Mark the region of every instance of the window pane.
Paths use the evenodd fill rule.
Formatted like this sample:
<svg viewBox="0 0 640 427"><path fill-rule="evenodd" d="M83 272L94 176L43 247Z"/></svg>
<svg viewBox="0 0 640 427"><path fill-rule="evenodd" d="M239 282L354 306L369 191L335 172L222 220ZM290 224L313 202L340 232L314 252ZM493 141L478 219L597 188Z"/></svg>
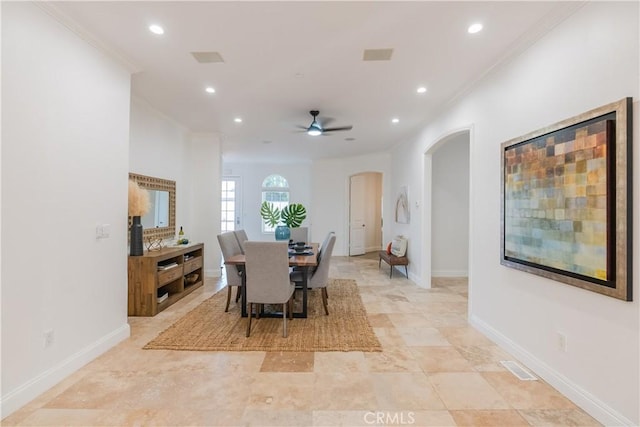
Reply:
<svg viewBox="0 0 640 427"><path fill-rule="evenodd" d="M263 188L289 188L287 180L283 177L279 175L271 175L264 179L263 184L262 183Z"/></svg>
<svg viewBox="0 0 640 427"><path fill-rule="evenodd" d="M280 209L286 207L289 203L289 193L287 180L282 176L274 174L267 177L263 182L262 201L266 201L271 203L276 207ZM270 227L263 222L262 227L263 232L274 232L276 227Z"/></svg>
<svg viewBox="0 0 640 427"><path fill-rule="evenodd" d="M263 193L263 201L273 202L271 203L285 202L285 205L288 204L289 198L289 193L287 192L265 191Z"/></svg>

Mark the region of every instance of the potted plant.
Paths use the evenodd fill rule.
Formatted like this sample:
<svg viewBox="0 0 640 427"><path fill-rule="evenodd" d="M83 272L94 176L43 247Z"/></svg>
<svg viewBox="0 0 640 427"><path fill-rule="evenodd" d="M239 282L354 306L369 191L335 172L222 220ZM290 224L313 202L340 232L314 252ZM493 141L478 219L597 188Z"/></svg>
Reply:
<svg viewBox="0 0 640 427"><path fill-rule="evenodd" d="M276 240L289 240L290 236L290 228L295 228L300 226L306 217L306 209L302 204L296 203L290 204L282 209L280 209L269 202L264 201L261 206L260 213L265 223L271 227L276 227L275 234Z"/></svg>

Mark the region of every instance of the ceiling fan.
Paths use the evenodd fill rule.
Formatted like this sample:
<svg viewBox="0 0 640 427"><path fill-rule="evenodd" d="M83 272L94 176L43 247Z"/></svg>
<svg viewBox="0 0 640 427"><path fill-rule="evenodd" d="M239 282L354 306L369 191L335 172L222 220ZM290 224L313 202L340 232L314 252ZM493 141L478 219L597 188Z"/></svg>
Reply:
<svg viewBox="0 0 640 427"><path fill-rule="evenodd" d="M328 124L333 120L328 118L324 120L324 124L316 118L319 114L319 110L311 110L310 113L312 115L313 119L312 123L308 127L302 126L297 126L301 129L304 129L304 132L311 136L316 136L324 134L328 132L339 131L344 131L351 130L353 126L329 127L324 127Z"/></svg>

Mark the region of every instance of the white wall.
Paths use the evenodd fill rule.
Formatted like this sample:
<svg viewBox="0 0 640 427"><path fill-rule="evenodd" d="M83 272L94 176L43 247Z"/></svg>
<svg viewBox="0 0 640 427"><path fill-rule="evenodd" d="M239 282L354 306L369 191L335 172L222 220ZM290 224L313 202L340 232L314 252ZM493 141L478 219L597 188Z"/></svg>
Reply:
<svg viewBox="0 0 640 427"><path fill-rule="evenodd" d="M218 135L190 134L186 128L160 113L141 99L133 97L131 103L130 158L129 171L135 173L176 181L176 228L182 226L189 241L205 243L205 275L210 276L219 275L219 254L215 237L220 221L220 139Z"/></svg>
<svg viewBox="0 0 640 427"><path fill-rule="evenodd" d="M445 141L432 153L432 197L431 201L432 211L432 276L443 277L468 276L469 218L469 137L467 133L460 133Z"/></svg>
<svg viewBox="0 0 640 427"><path fill-rule="evenodd" d="M603 423L610 425L639 425L640 377L639 277L640 207L640 150L634 150L634 204L633 229L634 255L633 302L625 302L499 265L500 241L500 143L627 96L633 96L634 140L638 140L639 51L638 3L589 2L510 63L496 70L448 111L435 120L413 140L394 150L392 165L394 183L407 182L413 188L422 188L424 159L423 153L444 136L465 128L471 129L470 162L471 193L470 208L470 321ZM556 347L558 330L567 336L567 352L562 352ZM420 224L413 224L413 215L411 229L419 232Z"/></svg>
<svg viewBox="0 0 640 427"><path fill-rule="evenodd" d="M186 167L189 157L188 153L189 135L188 129L160 113L141 99L134 96L131 100L129 160L129 172L176 181L176 227L184 226L187 233L191 230L187 222L187 198Z"/></svg>
<svg viewBox="0 0 640 427"><path fill-rule="evenodd" d="M307 209L307 218L302 225L309 227L310 240L321 242L328 231L336 231L338 240L333 255L348 255L348 236L347 232L349 196L349 176L371 171L383 173L388 170L389 154L376 154L365 156L342 159L321 160L313 164L239 163L223 163L223 176L241 177L242 226L252 240L273 240L273 234L264 234L261 230L262 220L259 214L263 179L272 174L280 174L289 181L291 202L302 203ZM380 201L383 175L368 174L367 188L376 189L375 192L368 192L366 197ZM373 233L368 240L368 246L379 248L381 244L379 233L377 238ZM380 223L379 215L371 219L372 223Z"/></svg>
<svg viewBox="0 0 640 427"><path fill-rule="evenodd" d="M421 278L426 265L430 262L430 258L422 251L422 241L431 242L431 237L423 235L421 217L424 209L429 209L429 198L423 198L423 172L421 162L424 152L422 148L416 144L405 144L395 147L392 151L391 162L390 184L391 192L385 192L390 195L384 197L385 211L390 208L390 214L385 216L385 237L383 241L388 242L393 236L400 235L407 237L407 256L409 260L409 278L422 287L429 287L431 282L423 283ZM410 215L410 222L406 224L394 222L393 210L397 196L402 186L407 186Z"/></svg>
<svg viewBox="0 0 640 427"><path fill-rule="evenodd" d="M2 2L2 320L2 417L6 416L80 367L128 336L126 251L127 243L127 191L130 76L128 72L54 20L32 2ZM97 224L110 224L111 236L105 239L96 239ZM53 344L44 349L43 332L53 330Z"/></svg>
<svg viewBox="0 0 640 427"><path fill-rule="evenodd" d="M185 165L186 173L186 184L183 188L187 195L186 203L188 214L185 223L189 225L189 239L194 242L203 242L205 246L205 258L204 267L206 276L220 276L220 270L221 256L216 236L219 232L221 217L221 147L219 135L211 134L192 134L188 145L189 151L189 162Z"/></svg>
<svg viewBox="0 0 640 427"><path fill-rule="evenodd" d="M334 249L334 256L348 256L349 186L349 176L365 172L378 172L383 174L382 179L383 197L390 193L389 175L390 157L389 153L375 153L368 155L337 159L327 159L314 162L312 169L312 205L314 210L312 232L314 239L323 239L327 232L332 231L336 232L336 243ZM390 241L392 236L388 231L388 223L393 219L391 203L386 203L383 210L384 226L382 241Z"/></svg>
<svg viewBox="0 0 640 427"><path fill-rule="evenodd" d="M262 233L262 219L259 213L262 199L262 183L267 176L274 174L282 175L289 182L290 196L290 203L302 203L307 210L307 217L301 226L309 226L309 237L317 240L320 235L314 235L311 226L318 216L311 199L311 165L307 163L300 164L296 163L281 164L273 163L223 163L223 176L241 177L242 223L240 227L245 228L250 240L256 240L269 241L274 240L274 233ZM220 226L218 222L218 231Z"/></svg>

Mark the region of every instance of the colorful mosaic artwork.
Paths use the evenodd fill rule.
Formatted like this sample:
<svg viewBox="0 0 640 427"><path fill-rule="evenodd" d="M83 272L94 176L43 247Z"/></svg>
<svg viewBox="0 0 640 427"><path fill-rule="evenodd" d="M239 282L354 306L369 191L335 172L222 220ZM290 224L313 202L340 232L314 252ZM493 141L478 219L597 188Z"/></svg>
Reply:
<svg viewBox="0 0 640 427"><path fill-rule="evenodd" d="M611 139L615 136L613 132L614 122L609 115L601 117L508 147L504 152L504 255L509 259L567 272L597 281L607 281L612 274L612 254L607 253L608 239L613 231L607 229L608 215L613 215L608 202L608 176L610 165L607 157Z"/></svg>

